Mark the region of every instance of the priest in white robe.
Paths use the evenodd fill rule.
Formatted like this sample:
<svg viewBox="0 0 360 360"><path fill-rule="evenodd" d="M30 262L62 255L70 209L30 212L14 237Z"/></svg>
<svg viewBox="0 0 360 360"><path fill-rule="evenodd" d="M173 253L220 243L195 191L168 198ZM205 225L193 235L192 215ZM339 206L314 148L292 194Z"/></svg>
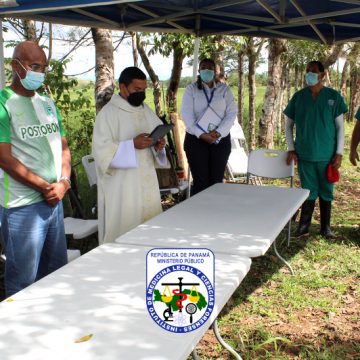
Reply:
<svg viewBox="0 0 360 360"><path fill-rule="evenodd" d="M135 67L129 67L122 72L119 79L120 94L114 94L109 102L98 113L94 127L92 151L95 161L98 180L98 209L99 231L99 243L112 242L121 235L162 212L159 188L155 167L156 164L165 168L168 164L164 148L165 140L161 139L153 146L149 133L162 122L151 109L143 102L145 98L146 76L141 70Z"/></svg>

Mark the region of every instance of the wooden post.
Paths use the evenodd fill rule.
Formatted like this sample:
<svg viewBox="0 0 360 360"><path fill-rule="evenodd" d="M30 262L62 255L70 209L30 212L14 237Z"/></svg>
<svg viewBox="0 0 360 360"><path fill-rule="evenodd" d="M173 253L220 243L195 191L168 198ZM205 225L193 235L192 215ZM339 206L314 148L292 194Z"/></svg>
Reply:
<svg viewBox="0 0 360 360"><path fill-rule="evenodd" d="M174 138L179 164L179 166L183 168L186 180L187 180L188 169L188 165L186 155L184 151L183 146L185 135L185 125L183 121L178 114L173 112L174 113L170 113L170 117L171 121L174 125Z"/></svg>

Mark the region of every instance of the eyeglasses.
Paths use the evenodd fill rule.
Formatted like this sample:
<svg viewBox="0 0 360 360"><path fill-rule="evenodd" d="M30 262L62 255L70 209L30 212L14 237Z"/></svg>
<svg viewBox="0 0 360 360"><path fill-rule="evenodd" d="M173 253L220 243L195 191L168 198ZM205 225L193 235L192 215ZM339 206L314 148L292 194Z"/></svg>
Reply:
<svg viewBox="0 0 360 360"><path fill-rule="evenodd" d="M40 72L45 73L49 71L49 66L47 65L33 64L29 64L31 65L26 65L30 70L36 72ZM22 67L26 70L26 68L21 62L19 59L14 59L17 60L19 62Z"/></svg>
<svg viewBox="0 0 360 360"><path fill-rule="evenodd" d="M36 64L32 64L27 66L33 71L36 72L42 72L44 73L48 71L49 69L48 65L43 66L43 65Z"/></svg>

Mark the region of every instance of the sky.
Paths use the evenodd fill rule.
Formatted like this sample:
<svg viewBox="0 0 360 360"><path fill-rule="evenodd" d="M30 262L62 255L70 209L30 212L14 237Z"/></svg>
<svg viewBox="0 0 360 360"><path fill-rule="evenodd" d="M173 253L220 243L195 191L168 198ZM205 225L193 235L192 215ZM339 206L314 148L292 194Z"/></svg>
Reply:
<svg viewBox="0 0 360 360"><path fill-rule="evenodd" d="M71 54L71 62L67 65L66 74L69 75L74 75L82 73L87 70L95 66L95 49L94 45L80 48ZM115 71L114 72L115 78L118 78L122 70L129 66L133 66L133 60L130 39L126 39L118 48L114 54ZM150 62L156 72L161 80L166 80L170 77L172 66L172 57L165 58L158 54L150 57ZM73 45L66 41L54 40L53 45L53 53L52 57L55 59L60 59L71 50ZM12 40L17 40L18 42L21 38L17 34L12 31L8 31L3 33L5 43ZM89 80L95 80L95 73L93 69L87 73L76 76L80 79ZM187 66L185 58L183 66L182 76L192 76L192 66ZM59 34L62 30L65 34L65 30L70 27L55 25L53 30ZM5 48L4 53L5 57L12 57L13 48ZM141 68L146 72L141 63ZM43 45L47 45L46 41ZM138 61L142 61L140 57Z"/></svg>
<svg viewBox="0 0 360 360"><path fill-rule="evenodd" d="M94 67L95 63L95 48L92 44L91 46L82 47L75 51L71 55L71 61L67 64L66 75L76 75L77 78L85 80L95 80L95 73L94 69L84 74L83 72ZM115 65L114 74L116 80L123 69L129 66L133 66L133 60L130 39L125 39L117 49L114 54L114 63ZM170 78L172 67L172 56L166 58L158 54L150 56L150 62L154 69L160 80L166 80ZM61 58L70 51L73 45L67 41L53 40L53 53L52 57L57 60ZM53 25L54 39L63 38L73 27L61 25ZM3 33L5 44L9 41L19 41L23 39L14 30L10 29ZM182 77L192 77L193 71L192 67L187 64L189 59L185 59L183 63ZM13 48L5 48L4 53L5 57L12 57ZM261 73L267 70L267 65L262 63L256 71ZM140 66L146 74L145 68L142 65L140 56L139 56ZM121 34L120 32L113 32L114 36ZM43 45L48 45L47 41L43 41Z"/></svg>

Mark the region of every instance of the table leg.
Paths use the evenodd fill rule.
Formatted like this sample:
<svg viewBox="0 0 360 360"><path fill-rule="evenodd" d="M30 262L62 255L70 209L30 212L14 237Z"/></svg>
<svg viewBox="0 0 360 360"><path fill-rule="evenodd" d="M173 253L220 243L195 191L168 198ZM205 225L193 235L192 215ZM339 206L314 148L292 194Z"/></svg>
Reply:
<svg viewBox="0 0 360 360"><path fill-rule="evenodd" d="M287 244L288 248L290 246L291 232L291 220L290 218L288 225L288 235Z"/></svg>
<svg viewBox="0 0 360 360"><path fill-rule="evenodd" d="M191 356L192 354L192 359L195 360L200 360L200 358L197 354L196 349L193 350Z"/></svg>
<svg viewBox="0 0 360 360"><path fill-rule="evenodd" d="M276 246L276 239L273 244L274 251L276 255L289 269L292 275L294 275L294 272L291 266L279 253Z"/></svg>
<svg viewBox="0 0 360 360"><path fill-rule="evenodd" d="M216 338L220 344L234 356L234 358L238 360L242 360L241 356L228 344L224 341L220 334L217 323L217 319L213 322L212 327L212 328Z"/></svg>

